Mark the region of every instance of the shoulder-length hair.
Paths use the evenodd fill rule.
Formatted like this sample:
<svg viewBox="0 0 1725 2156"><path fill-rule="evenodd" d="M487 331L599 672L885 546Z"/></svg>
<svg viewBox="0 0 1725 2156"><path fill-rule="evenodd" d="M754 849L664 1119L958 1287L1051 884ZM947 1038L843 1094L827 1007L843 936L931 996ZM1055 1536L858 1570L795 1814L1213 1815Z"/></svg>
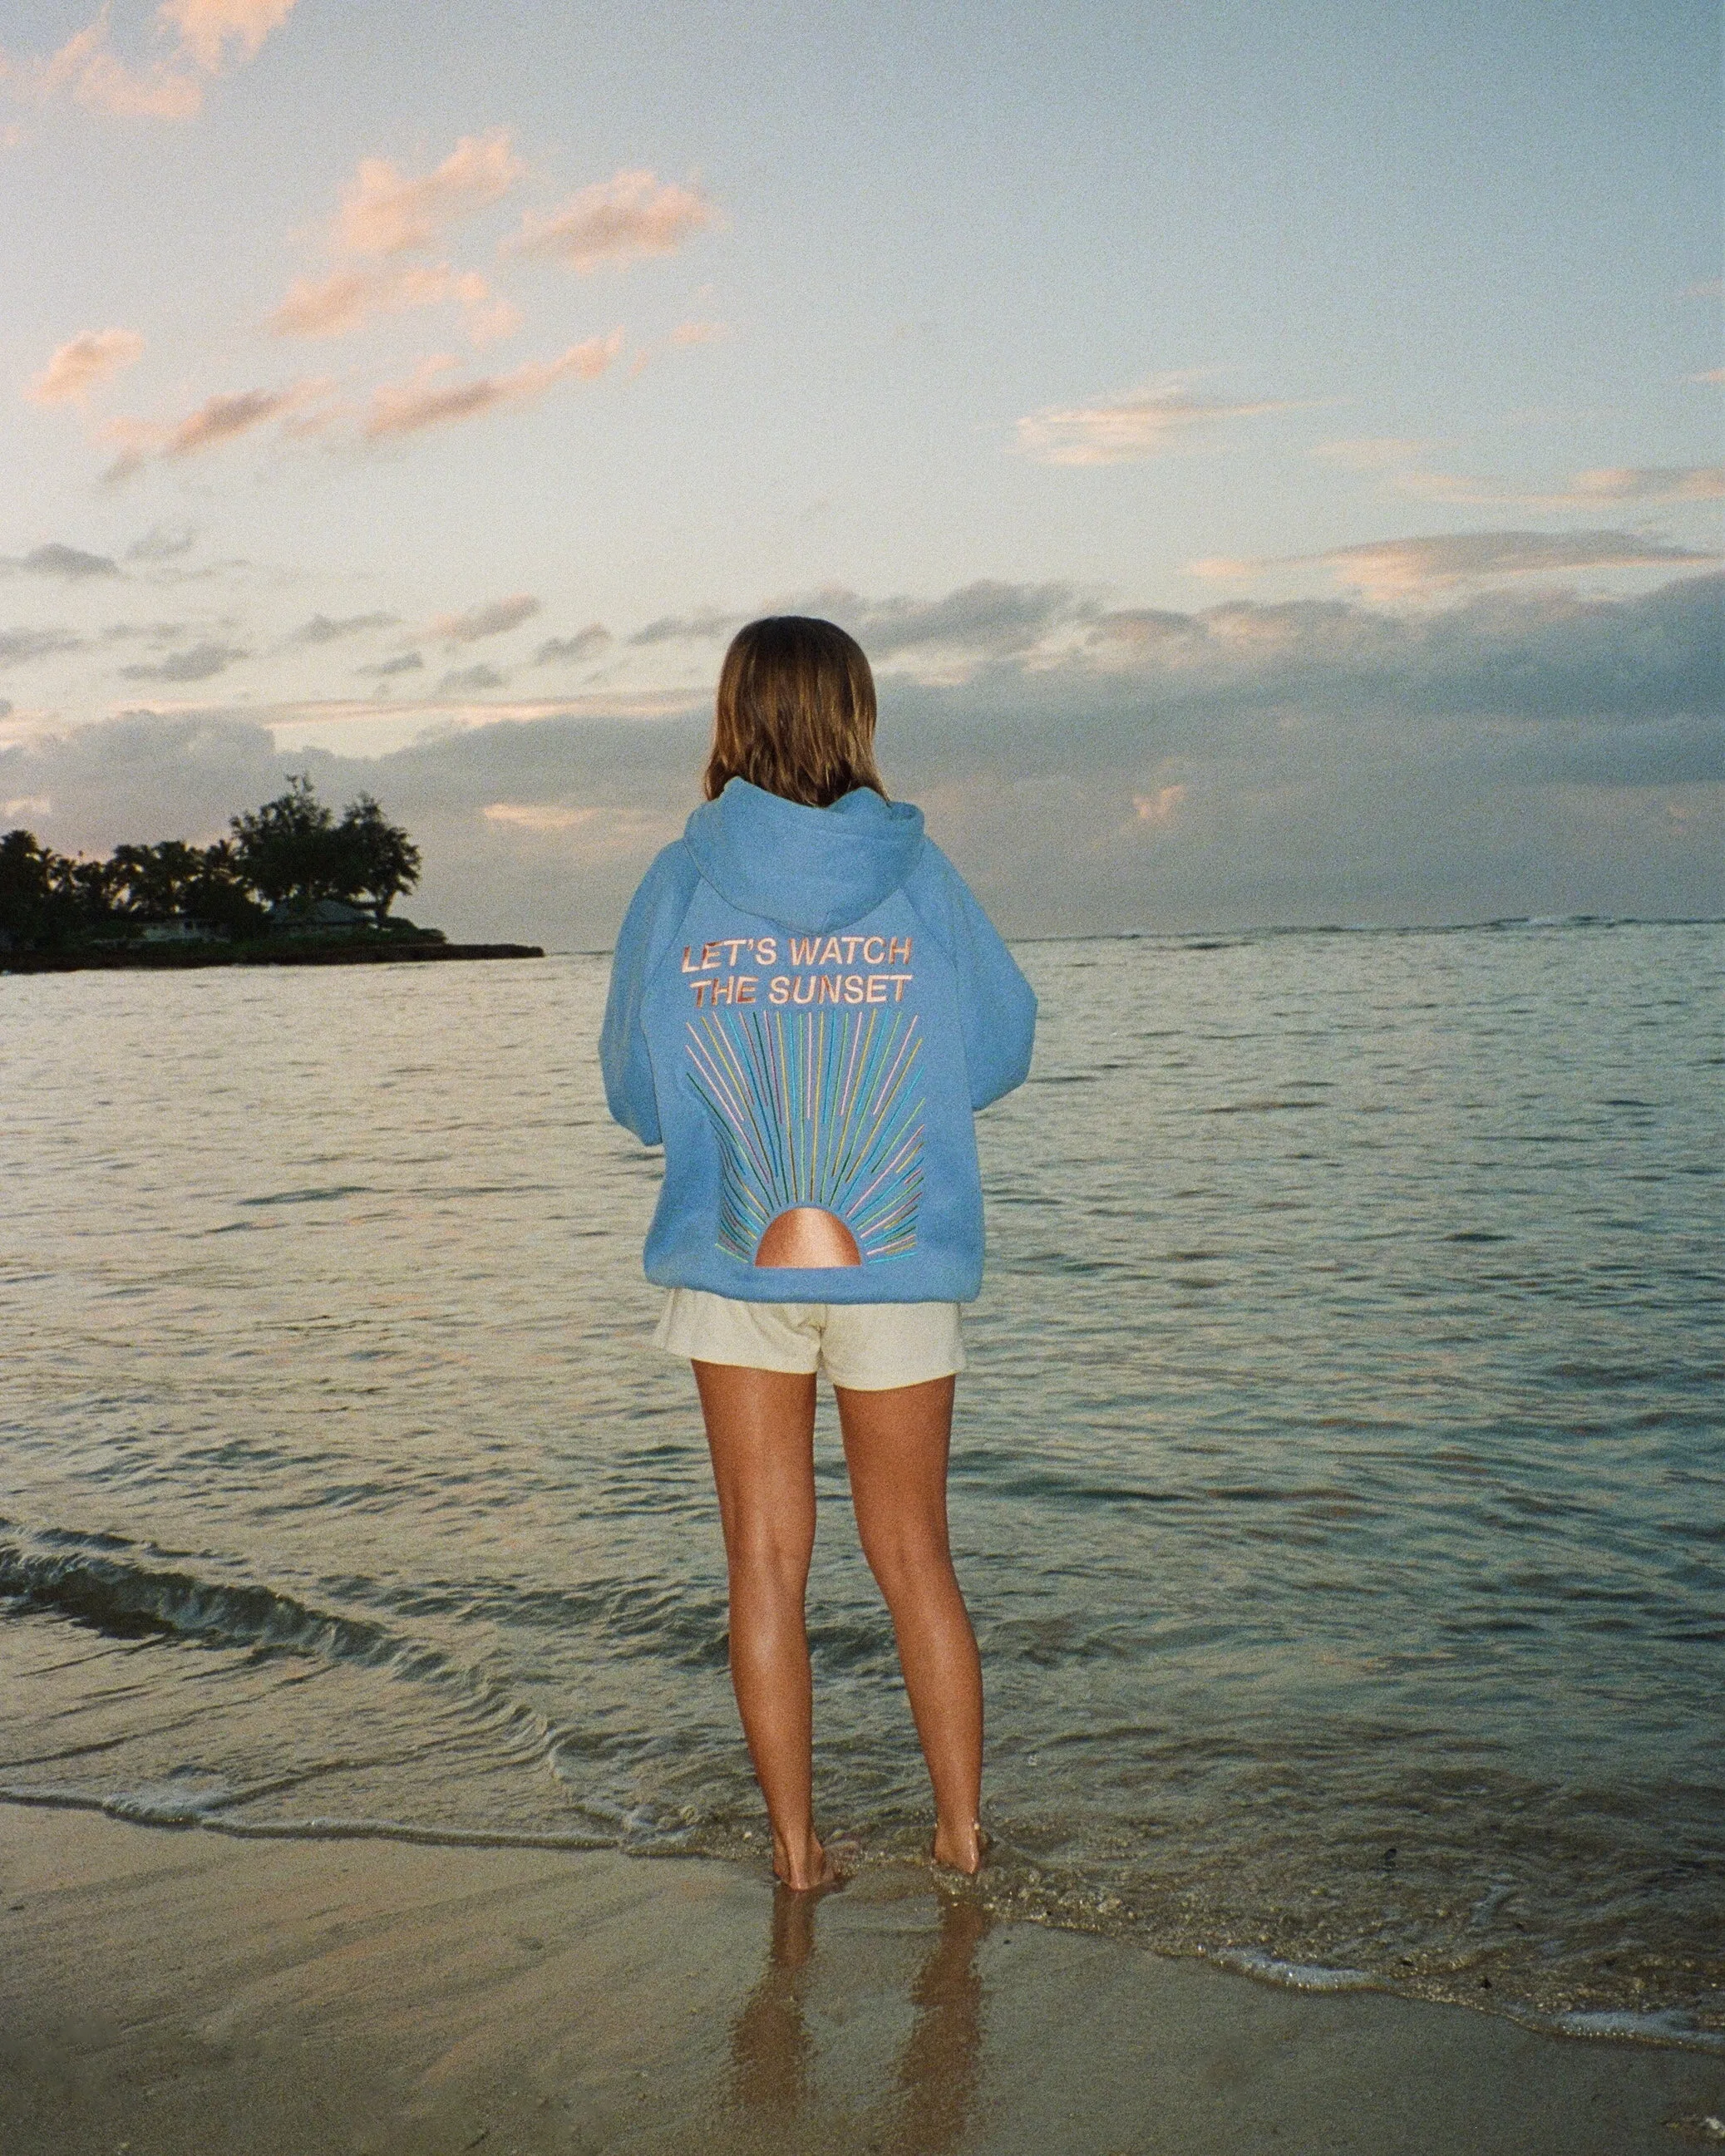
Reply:
<svg viewBox="0 0 1725 2156"><path fill-rule="evenodd" d="M739 630L726 653L717 690L712 747L703 781L706 798L716 799L732 777L803 805L824 808L860 787L886 795L875 762L875 693L869 662L857 642L834 624L811 617L781 616L758 619Z"/></svg>

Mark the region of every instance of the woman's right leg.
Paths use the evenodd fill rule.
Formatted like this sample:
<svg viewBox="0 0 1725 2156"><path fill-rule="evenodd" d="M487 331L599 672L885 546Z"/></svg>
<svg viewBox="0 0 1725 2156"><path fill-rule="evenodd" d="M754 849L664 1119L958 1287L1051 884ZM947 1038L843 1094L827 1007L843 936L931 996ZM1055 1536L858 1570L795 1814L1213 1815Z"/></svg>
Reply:
<svg viewBox="0 0 1725 2156"><path fill-rule="evenodd" d="M947 1516L947 1476L955 1380L947 1377L885 1390L834 1387L860 1537L893 1620L904 1680L932 1784L937 1816L933 1854L938 1861L969 1874L981 1868L984 1844L979 1823L983 1704L978 1646L951 1559Z"/></svg>
<svg viewBox="0 0 1725 2156"><path fill-rule="evenodd" d="M838 1875L814 1832L812 1812L812 1690L804 1615L805 1594L816 1523L813 1450L814 1376L696 1361L692 1363L707 1430L730 1573L730 1666L743 1728L772 1825L776 1875L798 1890L829 1883Z"/></svg>

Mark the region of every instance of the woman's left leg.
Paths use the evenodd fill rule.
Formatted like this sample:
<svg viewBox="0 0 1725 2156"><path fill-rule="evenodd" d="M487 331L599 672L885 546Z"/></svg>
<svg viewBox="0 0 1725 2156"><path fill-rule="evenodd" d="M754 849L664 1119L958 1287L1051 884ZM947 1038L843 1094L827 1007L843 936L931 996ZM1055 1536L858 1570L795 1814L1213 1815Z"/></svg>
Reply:
<svg viewBox="0 0 1725 2156"><path fill-rule="evenodd" d="M948 1377L880 1391L834 1386L860 1542L892 1615L906 1686L933 1789L937 1809L936 1859L967 1873L981 1864L979 1811L983 1740L983 1695L978 1647L949 1554L946 1488L955 1380Z"/></svg>
<svg viewBox="0 0 1725 2156"><path fill-rule="evenodd" d="M816 1527L812 1443L815 1401L814 1376L694 1361L693 1366L706 1426L726 1551L730 1593L730 1662L741 1719L772 1825L776 1876L799 1891L832 1882L837 1870L815 1834L812 1810L812 1698L803 1602Z"/></svg>

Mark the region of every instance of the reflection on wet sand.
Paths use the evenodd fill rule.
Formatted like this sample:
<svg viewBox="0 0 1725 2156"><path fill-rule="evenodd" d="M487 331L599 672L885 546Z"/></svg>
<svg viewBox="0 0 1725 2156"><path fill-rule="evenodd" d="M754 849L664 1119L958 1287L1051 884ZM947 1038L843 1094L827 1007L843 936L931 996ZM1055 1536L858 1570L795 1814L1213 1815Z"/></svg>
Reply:
<svg viewBox="0 0 1725 2156"><path fill-rule="evenodd" d="M882 2149L938 2156L957 2147L969 2122L979 2078L983 1989L973 1958L992 1922L988 1912L970 1897L941 1892L938 1930L908 1989L915 2016L903 2047L880 2139L870 2144ZM740 2111L782 2124L792 2124L811 2102L810 2076L815 2046L804 2013L804 1995L815 1951L815 1928L821 1895L793 1892L781 1886L775 1893L767 1967L733 2022L731 2048L732 2102Z"/></svg>
<svg viewBox="0 0 1725 2156"><path fill-rule="evenodd" d="M734 2100L742 2109L783 2114L793 2113L807 2095L807 2070L813 2043L802 2012L801 1978L813 1955L814 1917L819 1896L795 1892L780 1884L775 1890L768 1967L736 2019L732 2035Z"/></svg>

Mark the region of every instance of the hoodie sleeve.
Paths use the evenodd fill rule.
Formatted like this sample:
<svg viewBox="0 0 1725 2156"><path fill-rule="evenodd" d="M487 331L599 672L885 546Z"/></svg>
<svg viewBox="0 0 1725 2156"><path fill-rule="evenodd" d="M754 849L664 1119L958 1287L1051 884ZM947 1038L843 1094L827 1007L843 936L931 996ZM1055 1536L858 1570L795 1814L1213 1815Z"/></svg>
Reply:
<svg viewBox="0 0 1725 2156"><path fill-rule="evenodd" d="M953 964L957 977L959 1015L973 1110L981 1110L1023 1083L1029 1070L1037 1009L1036 997L984 911L950 860L929 840L905 886L906 895Z"/></svg>
<svg viewBox="0 0 1725 2156"><path fill-rule="evenodd" d="M608 1105L612 1116L649 1147L663 1142L656 1094L642 1016L642 1006L650 964L685 910L697 876L685 845L679 840L657 857L634 895L618 935L600 1041L600 1060Z"/></svg>

